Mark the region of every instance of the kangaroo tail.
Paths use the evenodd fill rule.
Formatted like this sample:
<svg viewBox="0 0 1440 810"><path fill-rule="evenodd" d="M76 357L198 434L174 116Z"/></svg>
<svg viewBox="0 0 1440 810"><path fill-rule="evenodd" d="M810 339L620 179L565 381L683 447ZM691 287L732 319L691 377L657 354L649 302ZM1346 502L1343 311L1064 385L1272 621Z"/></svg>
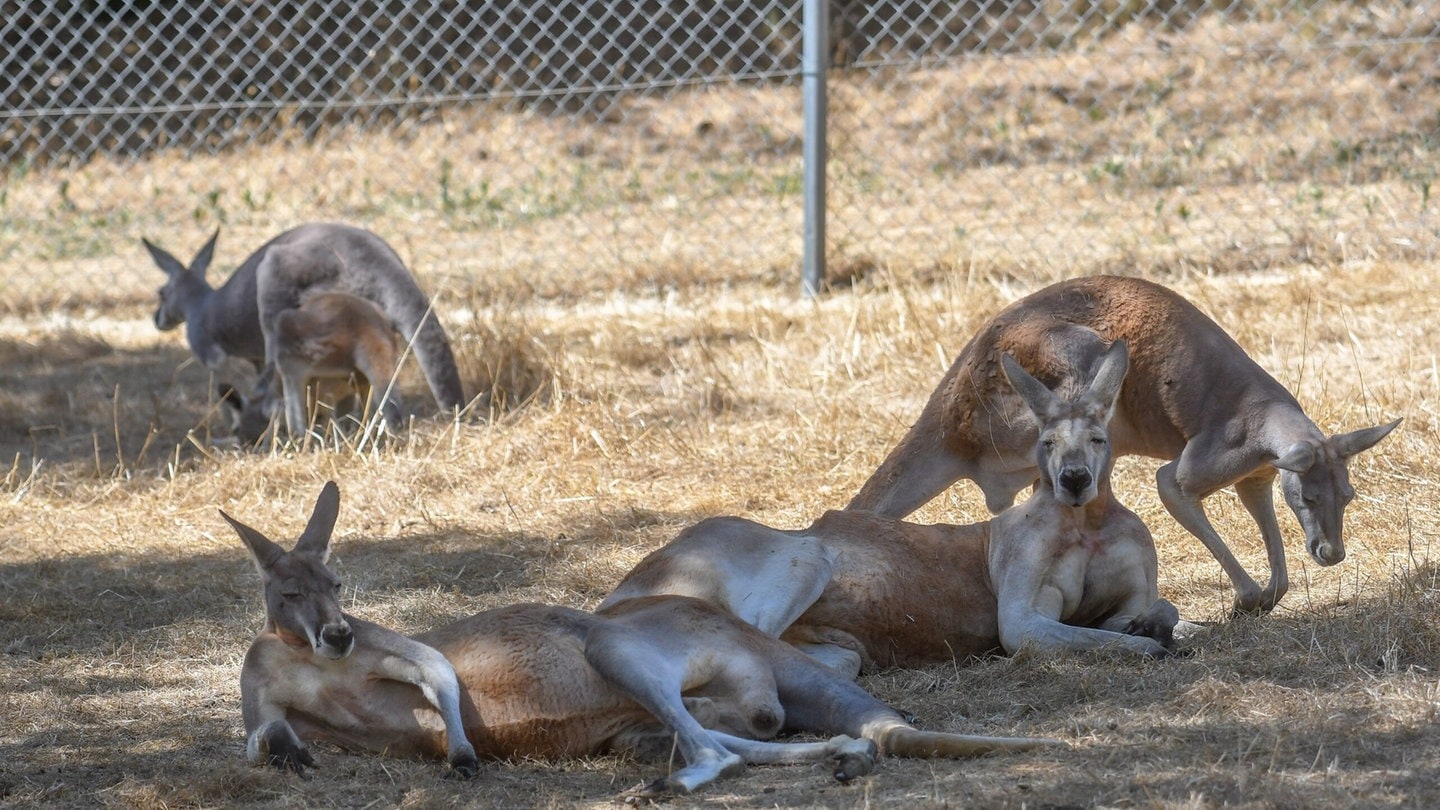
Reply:
<svg viewBox="0 0 1440 810"><path fill-rule="evenodd" d="M406 317L398 320L402 338L410 343L437 404L444 410L451 411L465 407L466 402L457 366L448 336L433 309L422 297L421 306L407 308Z"/></svg>
<svg viewBox="0 0 1440 810"><path fill-rule="evenodd" d="M864 735L876 743L882 754L899 757L926 758L949 758L972 757L991 753L1024 751L1042 748L1067 746L1064 741L1048 738L1002 737L970 735L923 731L900 722L890 721L867 728Z"/></svg>

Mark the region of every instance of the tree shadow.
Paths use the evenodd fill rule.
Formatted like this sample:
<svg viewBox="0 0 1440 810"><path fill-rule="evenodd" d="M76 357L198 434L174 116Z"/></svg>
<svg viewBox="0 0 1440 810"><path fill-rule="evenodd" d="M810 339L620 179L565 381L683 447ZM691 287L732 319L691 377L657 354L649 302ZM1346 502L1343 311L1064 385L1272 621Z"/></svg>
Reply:
<svg viewBox="0 0 1440 810"><path fill-rule="evenodd" d="M237 363L220 375L212 374L180 346L162 346L140 350L116 348L98 337L67 330L40 334L28 339L0 338L0 457L22 477L37 464L90 467L103 476L134 468L156 468L203 454L187 437L193 435L203 444L228 431L218 413L214 392L219 379L249 382L248 364Z"/></svg>
<svg viewBox="0 0 1440 810"><path fill-rule="evenodd" d="M248 362L228 359L218 372L204 367L180 341L143 349L121 349L94 335L63 329L22 339L0 337L0 475L8 470L7 484L18 487L38 465L58 466L75 475L88 473L102 477L140 470L163 470L166 466L187 467L215 453L236 446L228 417L220 407L219 392L223 385L249 392L256 374ZM399 391L407 404L431 402L414 362L402 368Z"/></svg>

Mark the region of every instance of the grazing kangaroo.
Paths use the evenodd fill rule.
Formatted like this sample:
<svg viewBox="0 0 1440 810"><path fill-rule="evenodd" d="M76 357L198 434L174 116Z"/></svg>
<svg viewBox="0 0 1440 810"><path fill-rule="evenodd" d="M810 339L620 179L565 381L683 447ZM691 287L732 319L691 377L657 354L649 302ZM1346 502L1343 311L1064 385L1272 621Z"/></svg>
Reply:
<svg viewBox="0 0 1440 810"><path fill-rule="evenodd" d="M390 430L401 424L403 406L399 393L391 389L399 361L399 350L392 324L375 305L358 297L342 293L319 292L308 295L297 309L284 310L276 321L276 364L282 387L286 426L292 436L307 432L310 422L310 395L318 380L332 380L352 383L357 396L363 421L372 410L382 413ZM242 425L257 419L259 426L269 422L270 414L254 414L263 407L263 403L242 398L234 391L222 395L221 402L239 411L231 420ZM337 406L337 414L345 409Z"/></svg>
<svg viewBox="0 0 1440 810"><path fill-rule="evenodd" d="M193 352L208 368L217 368L228 356L248 360L260 373L255 393L263 413L275 412L273 403L278 344L274 339L283 313L300 307L308 294L318 291L346 292L375 304L405 340L411 342L438 406L447 411L465 407L465 399L448 337L414 278L393 249L374 233L345 224L313 223L300 226L276 236L247 258L222 286L213 289L204 276L213 258L218 230L200 250L188 267L149 240L142 240L154 260L167 275L153 320L162 332L186 324L188 341ZM241 436L247 440L258 438L258 434Z"/></svg>
<svg viewBox="0 0 1440 810"><path fill-rule="evenodd" d="M1116 455L1138 454L1169 461L1157 473L1157 488L1167 510L1187 530L1201 540L1220 563L1236 590L1235 612L1264 613L1273 609L1289 588L1283 540L1274 509L1272 485L1278 471L1283 496L1303 527L1309 554L1323 567L1344 559L1343 512L1353 496L1347 461L1387 436L1400 421L1326 437L1306 415L1293 395L1254 362L1223 329L1173 290L1139 279L1100 275L1056 283L1010 305L985 324L960 353L931 396L919 418L846 508L904 517L959 479L970 478L981 488L991 512L1003 511L1036 476L1031 457L1036 429L999 379L999 357L1007 352L1051 387L1073 385L1075 345L1096 339L1128 341L1133 355L1111 431ZM1270 580L1263 590L1243 568L1205 515L1202 500L1231 485L1258 526L1267 552Z"/></svg>
<svg viewBox="0 0 1440 810"><path fill-rule="evenodd" d="M1122 341L1105 350L1097 339L1089 348L1095 374L1085 376L1086 387L1067 400L1058 397L1006 355L1004 371L1041 428L1034 450L1041 477L1032 496L988 522L962 526L913 524L879 514L856 511L830 511L805 530L783 531L731 516L703 521L639 562L600 607L658 593L684 595L707 601L851 676L874 667L915 666L1028 647L1047 652L1111 647L1153 657L1166 655L1179 614L1169 602L1158 599L1156 550L1145 523L1116 500L1110 488L1111 457L1107 428L1126 371L1127 351Z"/></svg>
<svg viewBox="0 0 1440 810"><path fill-rule="evenodd" d="M339 604L340 581L327 565L340 492L333 482L325 485L304 531L290 552L222 512L251 551L262 577L266 622L245 656L240 677L248 759L301 773L316 764L306 744L320 739L347 748L418 757L446 758L457 775L474 775L478 756L498 758L578 756L613 750L668 753L673 739L686 765L636 793L641 796L691 791L745 764L838 760L836 776L842 780L869 773L877 756L958 757L1065 744L1054 739L971 736L916 730L897 713L842 676L709 604L677 596L630 600L594 614L561 607L525 603L480 613L412 638L344 613ZM784 728L836 737L825 742L789 743L769 741Z"/></svg>

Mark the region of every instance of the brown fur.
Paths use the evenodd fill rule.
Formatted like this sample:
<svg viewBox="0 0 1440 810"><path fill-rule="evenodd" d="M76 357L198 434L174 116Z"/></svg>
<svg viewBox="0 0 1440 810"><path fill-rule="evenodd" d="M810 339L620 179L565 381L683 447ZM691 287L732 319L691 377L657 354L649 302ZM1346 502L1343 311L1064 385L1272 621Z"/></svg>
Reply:
<svg viewBox="0 0 1440 810"><path fill-rule="evenodd" d="M344 293L325 292L310 295L298 309L283 311L277 320L275 356L283 391L287 424L293 436L308 427L307 391L312 382L320 380L346 380L354 385L363 407L380 409L385 413L392 429L398 427L400 405L397 392L385 390L394 383L399 359L397 335L387 317L374 305L364 299Z"/></svg>
<svg viewBox="0 0 1440 810"><path fill-rule="evenodd" d="M1044 429L1046 470L1034 495L988 522L964 526L916 524L862 510L830 511L805 530L781 531L739 518L716 518L699 523L641 561L603 603L602 607L643 595L676 594L705 599L845 672L961 660L1003 649L1012 653L1026 646L1052 651L1112 646L1152 657L1165 655L1178 616L1172 605L1158 598L1155 547L1146 525L1115 499L1109 485L1111 454L1098 447L1124 373L1125 344L1117 343L1105 356L1097 376L1064 401L1017 367L1002 374L1025 375L1023 401ZM1074 454L1084 457L1089 485L1070 492L1055 481L1079 469Z"/></svg>
<svg viewBox="0 0 1440 810"><path fill-rule="evenodd" d="M242 708L251 760L301 772L316 764L306 744L319 739L353 749L447 760L464 777L475 774L478 756L498 758L576 756L611 750L668 751L673 741L687 765L636 794L651 797L670 791L687 792L750 763L837 760L837 777L844 779L870 772L878 749L899 756L963 756L1060 744L1054 740L968 736L915 730L898 714L834 671L703 601L673 596L628 600L592 614L563 607L523 604L482 612L411 639L338 609L339 579L325 566L339 501L338 486L327 483L304 534L288 552L242 523L226 517L250 548L265 583L266 623L245 657L241 673ZM837 737L818 743L769 743L783 728Z"/></svg>
<svg viewBox="0 0 1440 810"><path fill-rule="evenodd" d="M977 482L992 513L1005 509L1034 476L1028 455L1035 429L1000 376L999 357L1007 352L1045 384L1065 393L1094 361L1096 344L1123 340L1131 346L1131 367L1110 428L1116 455L1138 454L1171 461L1160 470L1157 482L1167 510L1215 555L1236 588L1236 610L1259 613L1273 608L1289 587L1281 539L1270 487L1279 468L1286 500L1305 527L1308 549L1319 564L1332 565L1343 559L1342 513L1351 496L1346 460L1381 440L1398 422L1329 437L1321 433L1286 389L1250 359L1225 331L1178 294L1150 281L1100 275L1055 283L1009 306L984 325L961 352L931 396L919 418L847 506L902 518L963 477ZM1232 484L1259 526L1269 557L1271 581L1263 590L1242 568L1206 518L1200 501Z"/></svg>

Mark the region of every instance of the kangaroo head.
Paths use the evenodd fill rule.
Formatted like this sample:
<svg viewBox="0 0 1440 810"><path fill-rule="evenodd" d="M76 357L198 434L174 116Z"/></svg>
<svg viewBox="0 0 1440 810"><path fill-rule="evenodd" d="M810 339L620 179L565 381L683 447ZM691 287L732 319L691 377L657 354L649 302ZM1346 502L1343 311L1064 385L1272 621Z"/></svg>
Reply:
<svg viewBox="0 0 1440 810"><path fill-rule="evenodd" d="M1318 564L1328 566L1341 562L1346 555L1343 537L1343 513L1355 494L1348 477L1348 462L1350 458L1370 448L1388 435L1403 420L1397 419L1389 423L1329 437L1325 439L1297 442L1272 463L1279 471L1283 496L1303 527L1309 552Z"/></svg>
<svg viewBox="0 0 1440 810"><path fill-rule="evenodd" d="M234 528L251 552L261 576L265 604L267 625L289 643L309 646L316 655L332 659L343 658L354 649L354 634L339 605L340 579L327 567L331 536L338 513L339 491L335 482L327 482L321 492L307 526L292 550L288 552L256 530L221 512L221 516Z"/></svg>
<svg viewBox="0 0 1440 810"><path fill-rule="evenodd" d="M1036 460L1041 479L1062 504L1079 507L1087 504L1099 494L1099 483L1110 474L1113 458L1108 429L1128 366L1128 349L1123 341L1117 341L1107 350L1089 384L1073 399L1062 399L1026 371L1008 353L1002 356L1002 366L1007 378L1030 410L1038 425Z"/></svg>
<svg viewBox="0 0 1440 810"><path fill-rule="evenodd" d="M159 302L154 317L155 326L162 331L174 329L185 322L189 308L203 301L205 295L212 289L204 277L212 260L219 229L199 251L188 267L168 252L143 238L142 242L155 262L167 274L167 282L158 290Z"/></svg>

